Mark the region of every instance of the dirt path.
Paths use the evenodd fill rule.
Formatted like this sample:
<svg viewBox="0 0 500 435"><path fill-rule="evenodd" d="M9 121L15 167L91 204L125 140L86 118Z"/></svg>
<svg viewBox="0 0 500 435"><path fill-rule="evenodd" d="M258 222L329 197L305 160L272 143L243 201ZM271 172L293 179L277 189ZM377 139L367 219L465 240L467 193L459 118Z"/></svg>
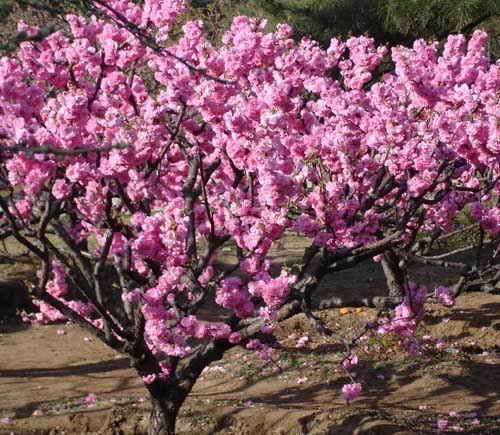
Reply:
<svg viewBox="0 0 500 435"><path fill-rule="evenodd" d="M210 367L196 386L182 412L179 424L180 433L193 434L298 434L302 431L313 434L384 433L435 433L437 418L447 416L449 432L456 433L461 428L467 433L500 433L500 375L498 354L500 341L500 296L472 293L460 297L456 306L447 313L444 322L437 319L444 309L433 305L420 334L443 339L442 343L428 339L428 348L420 359L410 359L389 340L377 337L366 342L367 352L359 353L362 361L356 374L365 389L361 398L348 407L339 397L339 390L346 379L337 369L337 346L310 332L309 326L300 315L288 320L279 330L281 348L276 353L276 365L265 365L251 354L236 348L217 364ZM144 433L147 421L147 404L144 400L145 390L124 359L98 342L89 340L85 332L75 325L53 325L40 327L2 326L0 330L0 419L9 417L13 422L0 424L0 434L6 433L99 433L114 434ZM371 310L343 315L337 310L320 313L331 328L354 334L374 314ZM295 349L297 338L308 334L309 340L304 349ZM89 406L83 401L90 392L97 396L97 401ZM373 351L381 345L380 353Z"/></svg>

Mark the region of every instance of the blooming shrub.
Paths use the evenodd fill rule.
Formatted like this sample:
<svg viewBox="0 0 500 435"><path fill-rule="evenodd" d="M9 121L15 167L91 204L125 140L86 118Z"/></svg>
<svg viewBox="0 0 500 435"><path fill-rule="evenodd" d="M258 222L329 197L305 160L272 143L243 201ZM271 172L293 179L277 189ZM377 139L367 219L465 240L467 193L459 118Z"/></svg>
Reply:
<svg viewBox="0 0 500 435"><path fill-rule="evenodd" d="M378 48L370 38L333 39L326 51L308 39L294 43L289 25L279 25L274 33L265 33L259 20L236 16L220 47L213 47L203 36L202 22L187 22L178 42L169 41L169 30L186 3L178 0L146 0L142 7L126 0L92 1L93 17L68 16L69 32L57 32L36 43L23 42L15 58L0 58L0 231L14 237L39 259L42 267L34 294L41 311L35 318L39 324L68 318L80 323L111 347L129 355L155 403L170 402L177 411L203 368L237 343L257 352L266 360L272 360L272 343L260 336L271 336L275 323L304 309L312 320L311 297L322 277L390 250L427 262L418 249L417 233L454 231L457 216L467 211L485 236L497 241L500 229L499 195L499 65L488 60L485 34L477 30L468 42L462 35L450 35L441 52L437 44L418 40L412 47ZM426 287L407 282L393 315L380 319L377 330L401 335L410 353L416 354L413 336L427 300ZM269 249L287 233L296 233L312 242L298 268L271 273ZM226 311L229 317L210 322L198 313L208 297ZM223 268L217 261L217 254L232 242L235 266ZM361 394L361 384L351 383L342 387L342 397L349 403ZM453 305L453 292L438 286L434 297L446 306ZM383 59L390 57L395 69L379 77L378 69ZM112 290L121 293L117 301L106 297ZM22 24L20 28L31 34L37 30ZM179 363L190 356L189 366ZM69 296L68 284L76 290Z"/></svg>

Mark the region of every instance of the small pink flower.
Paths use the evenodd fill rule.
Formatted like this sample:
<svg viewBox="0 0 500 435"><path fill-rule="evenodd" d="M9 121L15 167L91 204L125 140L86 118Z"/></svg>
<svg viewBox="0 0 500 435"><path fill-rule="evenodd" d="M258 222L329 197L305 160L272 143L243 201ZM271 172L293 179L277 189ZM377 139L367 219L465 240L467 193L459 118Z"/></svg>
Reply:
<svg viewBox="0 0 500 435"><path fill-rule="evenodd" d="M458 415L459 414L455 411L450 411L449 414L450 417L457 417Z"/></svg>
<svg viewBox="0 0 500 435"><path fill-rule="evenodd" d="M248 408L250 407L254 407L254 405L252 401L251 400L247 400L249 401L244 402L243 406Z"/></svg>
<svg viewBox="0 0 500 435"><path fill-rule="evenodd" d="M86 342L90 342L94 340L90 337L85 337L82 339Z"/></svg>
<svg viewBox="0 0 500 435"><path fill-rule="evenodd" d="M63 329L59 329L55 332L59 335L65 335L66 333Z"/></svg>
<svg viewBox="0 0 500 435"><path fill-rule="evenodd" d="M303 348L305 347L307 342L309 341L309 337L307 336L303 336L298 339L296 344L295 347L298 348Z"/></svg>
<svg viewBox="0 0 500 435"><path fill-rule="evenodd" d="M238 332L234 332L229 335L228 340L231 344L235 344L240 342L241 340L241 336Z"/></svg>
<svg viewBox="0 0 500 435"><path fill-rule="evenodd" d="M448 420L442 417L439 417L437 420L437 426L439 431L445 430L447 428L448 424Z"/></svg>
<svg viewBox="0 0 500 435"><path fill-rule="evenodd" d="M9 424L13 423L13 419L12 419L9 417L5 417L0 419L0 423L5 424Z"/></svg>
<svg viewBox="0 0 500 435"><path fill-rule="evenodd" d="M142 379L145 384L149 385L155 382L157 375L155 374L148 374L150 375L143 376Z"/></svg>
<svg viewBox="0 0 500 435"><path fill-rule="evenodd" d="M439 340L438 340L435 345L436 349L440 350L444 348L446 346L444 342L445 341Z"/></svg>
<svg viewBox="0 0 500 435"><path fill-rule="evenodd" d="M445 306L449 307L453 306L455 302L455 298L452 291L449 288L441 286L435 289L435 296L438 302Z"/></svg>
<svg viewBox="0 0 500 435"><path fill-rule="evenodd" d="M360 394L362 390L362 387L360 383L352 383L348 384L345 384L342 388L341 398L345 400L349 405L349 402L357 398Z"/></svg>
<svg viewBox="0 0 500 435"><path fill-rule="evenodd" d="M246 348L246 349L251 350L255 350L260 348L261 347L261 343L260 340L256 339L252 339L247 343Z"/></svg>
<svg viewBox="0 0 500 435"><path fill-rule="evenodd" d="M97 397L94 393L90 393L86 396L85 401L85 403L90 404L96 403Z"/></svg>
<svg viewBox="0 0 500 435"><path fill-rule="evenodd" d="M357 356L356 354L352 354L347 357L347 358L343 360L342 364L345 369L349 370L357 366L359 361Z"/></svg>

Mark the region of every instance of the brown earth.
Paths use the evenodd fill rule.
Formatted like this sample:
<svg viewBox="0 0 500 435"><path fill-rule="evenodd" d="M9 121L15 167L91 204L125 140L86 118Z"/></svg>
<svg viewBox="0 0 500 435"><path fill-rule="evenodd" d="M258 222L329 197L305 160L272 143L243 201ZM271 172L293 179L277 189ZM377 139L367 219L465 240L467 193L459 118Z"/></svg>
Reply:
<svg viewBox="0 0 500 435"><path fill-rule="evenodd" d="M467 433L500 434L500 375L498 354L500 341L500 296L471 292L460 297L456 306L450 311L432 304L420 333L444 340L444 348L438 351L432 344L420 359L409 358L388 339L372 338L366 342L372 349L379 343L382 352L360 353L361 362L355 378L364 384L363 395L348 407L339 397L339 390L346 381L345 375L338 370L339 346L313 333L301 314L289 320L279 328L280 349L276 351L275 364L267 365L241 349L234 349L203 375L182 410L179 422L179 434L294 434L305 433L318 434L381 433L435 433L437 416L448 416L450 432L457 424ZM96 341L86 341L86 333L76 325L56 325L37 327L17 326L1 326L0 345L0 418L11 417L12 423L0 423L0 433L78 434L83 433L123 434L142 433L146 430L148 406L144 389L125 359ZM330 327L348 336L353 335L376 313L372 310L342 315L338 309L320 313ZM290 339L290 334L310 336L305 349L295 349L296 338ZM90 392L97 395L96 403L89 405L80 403ZM32 416L39 409L43 416ZM58 335L57 330L65 330L65 335ZM474 420L471 413L477 413L478 421ZM441 321L444 312L449 320Z"/></svg>

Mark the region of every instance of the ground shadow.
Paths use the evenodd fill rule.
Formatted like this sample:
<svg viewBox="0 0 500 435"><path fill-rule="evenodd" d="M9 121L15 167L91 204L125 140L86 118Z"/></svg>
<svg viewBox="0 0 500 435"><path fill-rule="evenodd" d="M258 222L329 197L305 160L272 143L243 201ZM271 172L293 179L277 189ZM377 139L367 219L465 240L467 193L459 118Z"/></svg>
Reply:
<svg viewBox="0 0 500 435"><path fill-rule="evenodd" d="M100 373L129 368L130 364L128 358L122 358L86 364L75 366L58 367L50 368L31 368L25 369L3 370L0 369L0 377L7 377L12 378L16 377L27 378L50 377L69 376L82 375L96 373Z"/></svg>

